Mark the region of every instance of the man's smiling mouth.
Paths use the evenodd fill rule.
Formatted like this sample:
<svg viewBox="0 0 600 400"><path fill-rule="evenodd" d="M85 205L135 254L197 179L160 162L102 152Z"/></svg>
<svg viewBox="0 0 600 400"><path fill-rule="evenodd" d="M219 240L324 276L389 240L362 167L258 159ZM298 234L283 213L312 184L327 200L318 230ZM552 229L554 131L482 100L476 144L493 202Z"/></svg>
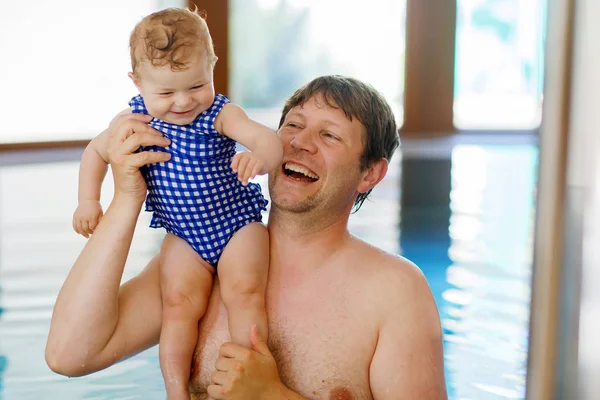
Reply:
<svg viewBox="0 0 600 400"><path fill-rule="evenodd" d="M283 165L283 170L285 175L299 181L308 182L315 182L320 178L316 174L304 167L297 164L290 162L288 162Z"/></svg>

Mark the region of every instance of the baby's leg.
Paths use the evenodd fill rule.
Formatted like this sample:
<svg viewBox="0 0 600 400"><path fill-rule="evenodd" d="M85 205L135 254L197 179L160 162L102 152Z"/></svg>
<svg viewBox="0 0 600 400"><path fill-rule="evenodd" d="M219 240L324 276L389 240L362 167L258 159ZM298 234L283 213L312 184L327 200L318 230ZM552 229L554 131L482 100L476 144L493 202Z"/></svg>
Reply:
<svg viewBox="0 0 600 400"><path fill-rule="evenodd" d="M217 271L219 276L221 295L228 312L230 333L233 342L250 348L250 329L253 324L257 325L259 335L265 342L268 336L267 316L265 308L265 293L268 275L269 259L269 238L267 228L260 223L250 223L235 233L225 248L219 261Z"/></svg>
<svg viewBox="0 0 600 400"><path fill-rule="evenodd" d="M197 343L198 331L198 322L205 312L212 287L214 268L200 257L192 247L184 240L172 234L167 234L162 244L160 269L161 289L163 311L162 316L162 326L159 347L159 356L161 369L164 377L168 400L181 399L190 399L188 388L193 351Z"/></svg>

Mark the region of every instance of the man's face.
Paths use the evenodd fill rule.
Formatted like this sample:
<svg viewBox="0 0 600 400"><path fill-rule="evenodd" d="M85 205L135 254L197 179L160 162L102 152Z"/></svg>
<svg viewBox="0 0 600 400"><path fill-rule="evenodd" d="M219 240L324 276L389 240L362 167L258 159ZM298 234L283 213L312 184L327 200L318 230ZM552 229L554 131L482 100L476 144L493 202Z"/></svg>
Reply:
<svg viewBox="0 0 600 400"><path fill-rule="evenodd" d="M198 56L188 64L186 69L178 71L173 71L170 66L153 66L145 62L141 63L139 71L140 81L131 76L139 90L150 115L166 122L179 125L185 125L194 121L198 115L210 108L214 100L215 93L213 79L212 68L206 57Z"/></svg>
<svg viewBox="0 0 600 400"><path fill-rule="evenodd" d="M283 147L283 165L269 175L269 188L273 206L280 209L297 213L303 213L315 209L321 209L334 212L351 208L358 193L358 188L364 173L360 171L360 158L363 151L363 137L366 129L355 117L351 122L340 109L329 107L320 95L310 99L302 106L295 107L287 114L279 132Z"/></svg>

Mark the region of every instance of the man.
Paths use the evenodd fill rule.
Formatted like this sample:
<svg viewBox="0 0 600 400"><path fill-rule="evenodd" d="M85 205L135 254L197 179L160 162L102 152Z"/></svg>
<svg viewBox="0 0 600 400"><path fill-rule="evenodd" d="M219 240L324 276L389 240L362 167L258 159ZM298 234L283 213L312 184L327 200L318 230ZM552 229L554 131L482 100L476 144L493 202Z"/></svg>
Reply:
<svg viewBox="0 0 600 400"><path fill-rule="evenodd" d="M445 399L441 329L437 310L424 276L411 262L373 247L348 234L347 223L354 204L359 205L386 173L388 162L399 142L393 115L386 101L371 87L353 79L333 76L317 78L296 92L285 106L278 131L284 147L283 165L268 177L272 203L269 221L271 256L266 301L269 324L269 344L261 343L253 329L250 350L228 342L227 317L216 282L200 332L190 385L193 398L234 399ZM138 169L146 163L166 161L164 153L134 153L140 145L165 145L169 144L149 128L141 116L121 115L110 125L110 156L115 182L114 199L68 276L56 302L46 353L48 365L58 373L74 376L95 372L157 343L160 330L160 304L156 257L138 277L118 287L135 225L147 189Z"/></svg>

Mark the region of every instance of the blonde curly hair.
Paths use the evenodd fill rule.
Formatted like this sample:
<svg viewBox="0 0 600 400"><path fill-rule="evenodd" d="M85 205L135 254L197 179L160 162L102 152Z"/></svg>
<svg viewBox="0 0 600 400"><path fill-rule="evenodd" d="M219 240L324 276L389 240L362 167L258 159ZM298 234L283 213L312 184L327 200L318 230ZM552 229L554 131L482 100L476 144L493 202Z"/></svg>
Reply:
<svg viewBox="0 0 600 400"><path fill-rule="evenodd" d="M212 68L217 60L209 30L204 17L198 11L184 8L169 8L151 14L143 18L135 27L130 36L130 54L133 74L139 79L139 66L141 62L148 62L153 66L162 66L169 65L173 71L186 69L189 62L199 55L205 54Z"/></svg>

